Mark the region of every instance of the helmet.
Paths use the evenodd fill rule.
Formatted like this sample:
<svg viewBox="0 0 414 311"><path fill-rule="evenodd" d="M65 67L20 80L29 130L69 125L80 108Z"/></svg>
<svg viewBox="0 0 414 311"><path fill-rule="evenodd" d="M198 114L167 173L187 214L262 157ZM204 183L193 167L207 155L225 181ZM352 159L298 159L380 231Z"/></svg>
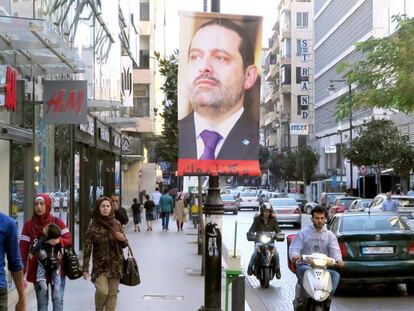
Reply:
<svg viewBox="0 0 414 311"><path fill-rule="evenodd" d="M272 214L273 213L273 209L271 205L269 205L271 204L267 205L263 203L262 203L260 207L260 212L262 215L265 210L269 210Z"/></svg>

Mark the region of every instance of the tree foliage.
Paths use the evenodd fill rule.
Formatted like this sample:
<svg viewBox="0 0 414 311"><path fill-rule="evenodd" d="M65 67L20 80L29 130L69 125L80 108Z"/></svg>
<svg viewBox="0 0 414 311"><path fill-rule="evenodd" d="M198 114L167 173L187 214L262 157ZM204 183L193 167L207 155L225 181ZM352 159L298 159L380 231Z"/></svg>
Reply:
<svg viewBox="0 0 414 311"><path fill-rule="evenodd" d="M271 162L269 168L273 175L276 176L276 180L280 181L281 180L290 181L303 180L305 184L309 184L311 180L314 175L319 158L319 156L311 147L307 146L302 146L297 149L286 153L276 153L272 154L271 158Z"/></svg>
<svg viewBox="0 0 414 311"><path fill-rule="evenodd" d="M346 71L348 83L357 85L357 90L353 93L351 102L348 95L341 98L337 106L337 117L341 119L349 115L350 109L357 109L370 107L385 108L393 108L405 113L414 112L414 18L409 19L403 16L395 16L393 20L398 23L397 30L390 36L382 38L373 38L356 44L356 49L364 54L364 59L353 64L347 63L342 63L337 70L340 72Z"/></svg>
<svg viewBox="0 0 414 311"><path fill-rule="evenodd" d="M344 156L351 160L355 165L360 166L362 165L371 166L377 169L378 176L382 170L386 168L392 168L399 173L405 175L414 167L414 150L408 141L408 137L401 134L390 120L377 120L373 119L357 128L358 137L353 139L350 147L344 149ZM378 191L382 191L379 187Z"/></svg>
<svg viewBox="0 0 414 311"><path fill-rule="evenodd" d="M165 81L161 89L164 91L165 99L162 104L163 106L163 111L158 114L164 119L162 134L159 138L156 147L158 161L168 161L173 163L177 162L178 156L178 121L177 90L178 68L178 51L176 50L169 58L162 58L158 52L154 53L160 67L159 72L161 75L165 77Z"/></svg>

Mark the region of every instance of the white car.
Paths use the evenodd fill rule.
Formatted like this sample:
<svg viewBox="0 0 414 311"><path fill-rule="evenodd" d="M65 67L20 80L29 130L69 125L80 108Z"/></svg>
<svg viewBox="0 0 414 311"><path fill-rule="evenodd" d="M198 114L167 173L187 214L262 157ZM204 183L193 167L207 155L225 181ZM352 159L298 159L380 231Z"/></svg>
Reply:
<svg viewBox="0 0 414 311"><path fill-rule="evenodd" d="M301 210L296 200L292 198L274 198L269 200L269 203L273 210L276 215L276 219L279 224L292 224L296 228L301 229Z"/></svg>
<svg viewBox="0 0 414 311"><path fill-rule="evenodd" d="M248 191L244 192L241 192L239 196L239 210L241 210L243 208L250 208L257 211L259 210L259 206L258 195L256 191Z"/></svg>
<svg viewBox="0 0 414 311"><path fill-rule="evenodd" d="M391 199L397 201L398 205L398 213L402 216L407 216L411 215L414 211L414 197L409 196L397 195L391 195ZM384 201L386 200L386 194L378 194L373 200L367 210L371 210L369 211L374 212L380 211Z"/></svg>

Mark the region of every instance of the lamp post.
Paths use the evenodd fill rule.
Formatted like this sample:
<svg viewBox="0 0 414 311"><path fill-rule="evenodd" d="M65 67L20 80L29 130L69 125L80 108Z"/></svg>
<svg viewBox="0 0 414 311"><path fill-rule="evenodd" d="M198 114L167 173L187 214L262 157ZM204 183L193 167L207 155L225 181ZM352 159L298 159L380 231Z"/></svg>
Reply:
<svg viewBox="0 0 414 311"><path fill-rule="evenodd" d="M352 104L352 85L345 79L334 79L330 80L330 84L331 83L328 88L329 93L335 93L336 89L335 88L334 83L343 82L348 84L349 103ZM349 133L350 145L351 145L353 137L352 132L352 107L350 104L349 121L349 127L350 135ZM352 192L353 190L353 172L352 163L350 160L350 188ZM341 132L341 140L342 138L342 130ZM341 143L341 148L342 146L342 141Z"/></svg>
<svg viewBox="0 0 414 311"><path fill-rule="evenodd" d="M340 136L340 153L339 157L340 165L340 183L339 192L342 192L343 173L343 153L342 146L343 142L342 137L342 129L341 125L338 125L337 129Z"/></svg>

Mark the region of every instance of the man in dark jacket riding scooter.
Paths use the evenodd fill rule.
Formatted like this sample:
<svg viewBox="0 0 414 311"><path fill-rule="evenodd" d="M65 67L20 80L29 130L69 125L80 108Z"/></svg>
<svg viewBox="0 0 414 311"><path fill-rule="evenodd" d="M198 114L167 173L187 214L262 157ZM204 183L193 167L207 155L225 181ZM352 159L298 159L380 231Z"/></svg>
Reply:
<svg viewBox="0 0 414 311"><path fill-rule="evenodd" d="M267 206L263 203L260 209L260 214L254 217L253 223L248 232L248 234L257 234L261 232L274 232L277 234L281 232L276 218L273 214L273 210L271 206ZM256 246L250 260L247 271L248 275L253 275L253 267L256 260L258 254ZM277 279L281 278L280 266L279 259L279 255L275 249L275 274Z"/></svg>

